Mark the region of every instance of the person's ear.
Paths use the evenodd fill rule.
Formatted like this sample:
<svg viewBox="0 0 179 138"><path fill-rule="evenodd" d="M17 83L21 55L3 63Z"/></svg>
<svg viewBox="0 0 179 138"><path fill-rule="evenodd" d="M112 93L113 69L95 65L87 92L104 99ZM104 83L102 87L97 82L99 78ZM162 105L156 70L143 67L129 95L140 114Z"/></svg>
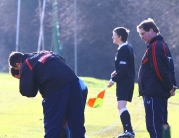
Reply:
<svg viewBox="0 0 179 138"><path fill-rule="evenodd" d="M16 69L20 70L20 69L22 65L22 63L16 63Z"/></svg>
<svg viewBox="0 0 179 138"><path fill-rule="evenodd" d="M154 32L152 28L148 31L151 33Z"/></svg>
<svg viewBox="0 0 179 138"><path fill-rule="evenodd" d="M121 39L119 40L122 40L122 36L121 35L117 37Z"/></svg>

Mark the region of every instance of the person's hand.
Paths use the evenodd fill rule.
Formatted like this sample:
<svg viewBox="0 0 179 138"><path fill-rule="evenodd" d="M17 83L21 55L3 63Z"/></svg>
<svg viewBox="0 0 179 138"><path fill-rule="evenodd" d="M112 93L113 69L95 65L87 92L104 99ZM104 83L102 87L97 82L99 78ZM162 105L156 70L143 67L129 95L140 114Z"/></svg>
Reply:
<svg viewBox="0 0 179 138"><path fill-rule="evenodd" d="M170 96L174 96L175 95L175 91L177 87L176 86L172 86L174 87L169 91L170 95Z"/></svg>
<svg viewBox="0 0 179 138"><path fill-rule="evenodd" d="M113 82L111 78L108 83L107 87L109 87L113 86L115 82L114 81Z"/></svg>
<svg viewBox="0 0 179 138"><path fill-rule="evenodd" d="M111 78L117 74L115 70L114 72L111 73Z"/></svg>

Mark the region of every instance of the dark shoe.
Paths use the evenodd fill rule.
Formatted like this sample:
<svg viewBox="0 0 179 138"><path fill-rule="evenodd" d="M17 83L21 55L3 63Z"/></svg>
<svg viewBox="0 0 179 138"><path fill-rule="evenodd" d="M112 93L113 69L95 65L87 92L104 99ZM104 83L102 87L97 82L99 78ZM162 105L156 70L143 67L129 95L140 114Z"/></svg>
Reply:
<svg viewBox="0 0 179 138"><path fill-rule="evenodd" d="M123 134L118 136L118 138L134 138L135 137L135 133L133 132L127 132L127 131Z"/></svg>

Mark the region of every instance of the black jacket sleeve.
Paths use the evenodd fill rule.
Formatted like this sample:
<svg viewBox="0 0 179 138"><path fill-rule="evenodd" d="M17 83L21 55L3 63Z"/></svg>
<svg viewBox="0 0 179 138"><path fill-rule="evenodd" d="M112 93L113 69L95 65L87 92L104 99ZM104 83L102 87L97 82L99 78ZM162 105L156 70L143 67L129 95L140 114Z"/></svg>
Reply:
<svg viewBox="0 0 179 138"><path fill-rule="evenodd" d="M38 88L34 83L33 78L34 80L33 75L33 70L29 70L31 69L26 65L28 64L24 63L20 71L21 75L20 82L20 93L24 96L31 97L35 97L37 95L38 89Z"/></svg>

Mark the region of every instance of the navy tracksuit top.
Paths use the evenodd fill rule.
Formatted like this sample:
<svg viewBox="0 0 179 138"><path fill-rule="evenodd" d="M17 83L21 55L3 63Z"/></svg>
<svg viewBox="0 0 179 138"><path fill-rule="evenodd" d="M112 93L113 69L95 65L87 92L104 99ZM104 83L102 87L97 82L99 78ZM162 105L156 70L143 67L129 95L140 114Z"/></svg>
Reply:
<svg viewBox="0 0 179 138"><path fill-rule="evenodd" d="M51 94L55 92L60 88L65 85L75 80L78 80L78 78L73 71L64 61L60 56L48 51L43 51L38 53L24 54L22 61L22 66L20 72L21 76L20 83L20 93L24 96L31 97L35 97L38 91L39 90L43 98L47 97Z"/></svg>
<svg viewBox="0 0 179 138"><path fill-rule="evenodd" d="M139 71L138 77L139 91L139 95L146 95L150 96L157 97L169 98L170 96L169 92L173 87L174 84L176 87L176 82L175 77L173 60L169 49L162 36L161 35L157 35L159 36L154 37L150 43L147 47L146 51L142 59Z"/></svg>

